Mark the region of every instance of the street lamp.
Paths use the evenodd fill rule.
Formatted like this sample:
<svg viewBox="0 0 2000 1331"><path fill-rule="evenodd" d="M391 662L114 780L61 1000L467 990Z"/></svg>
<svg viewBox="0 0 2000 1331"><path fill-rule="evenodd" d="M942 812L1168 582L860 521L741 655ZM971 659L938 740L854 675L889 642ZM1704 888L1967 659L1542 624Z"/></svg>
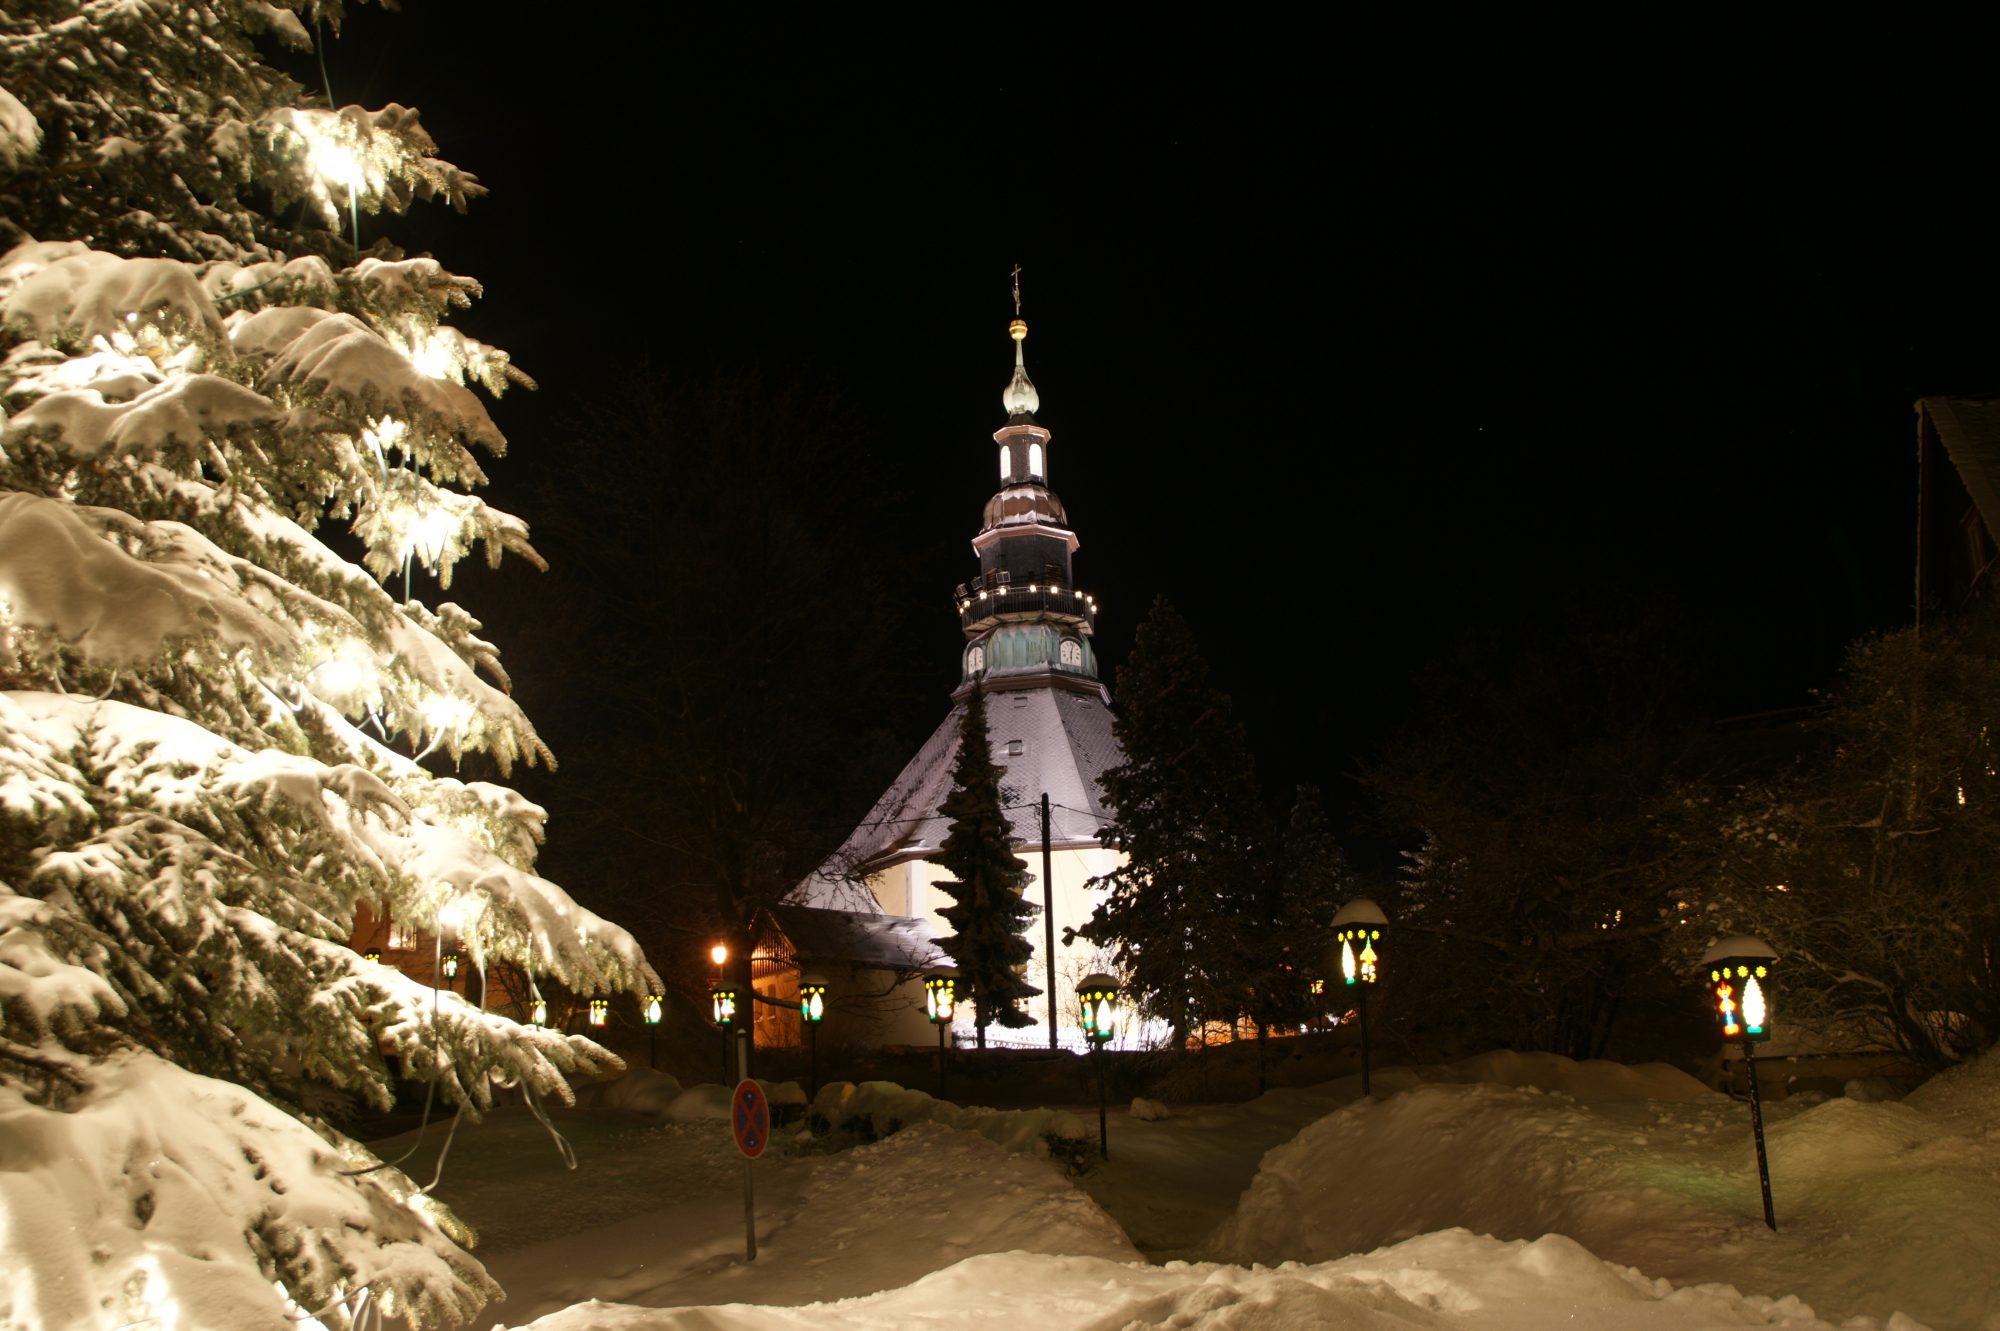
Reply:
<svg viewBox="0 0 2000 1331"><path fill-rule="evenodd" d="M807 1031L810 1044L810 1065L808 1103L816 1100L817 1086L817 1045L818 1031L825 1014L825 998L828 986L824 978L816 974L802 974L799 981L800 1009L801 1020Z"/></svg>
<svg viewBox="0 0 2000 1331"><path fill-rule="evenodd" d="M442 973L447 981L455 980L458 974L460 961L459 954L455 951L448 951L442 955Z"/></svg>
<svg viewBox="0 0 2000 1331"><path fill-rule="evenodd" d="M1710 997L1724 1040L1741 1040L1750 1095L1753 1128L1765 1220L1772 1231L1776 1228L1754 1055L1755 1044L1769 1039L1771 1024L1771 970L1779 957L1769 945L1754 936L1738 935L1719 940L1710 947L1700 961L1706 974Z"/></svg>
<svg viewBox="0 0 2000 1331"><path fill-rule="evenodd" d="M958 972L948 969L938 969L930 972L924 980L927 1002L927 1016L937 1029L939 1053L939 1080L938 1099L945 1099L947 1050L946 1036L951 1024L955 1008L955 983L958 978Z"/></svg>
<svg viewBox="0 0 2000 1331"><path fill-rule="evenodd" d="M608 1000L600 997L595 997L589 1000L588 1017L589 1026L602 1028L608 1024Z"/></svg>
<svg viewBox="0 0 2000 1331"><path fill-rule="evenodd" d="M1107 1118L1108 1080L1103 1058L1104 1047L1115 1033L1118 1020L1118 983L1115 977L1099 972L1085 977L1079 984L1078 991L1083 1032L1090 1043L1100 1091L1100 1157L1108 1160L1108 1135Z"/></svg>
<svg viewBox="0 0 2000 1331"><path fill-rule="evenodd" d="M539 1027L545 1026L547 1021L547 1001L537 996L532 1002L530 1012L530 1020L532 1025Z"/></svg>
<svg viewBox="0 0 2000 1331"><path fill-rule="evenodd" d="M1372 1094L1368 1018L1368 993L1378 981L1383 939L1388 923L1386 916L1372 899L1363 897L1347 902L1335 915L1332 926L1339 949L1340 970L1345 984L1355 990L1361 1030L1361 1062L1363 1095Z"/></svg>
<svg viewBox="0 0 2000 1331"><path fill-rule="evenodd" d="M648 994L642 1007L642 1020L648 1029L649 1041L649 1069L656 1068L657 1030L663 1015L663 994L653 992Z"/></svg>

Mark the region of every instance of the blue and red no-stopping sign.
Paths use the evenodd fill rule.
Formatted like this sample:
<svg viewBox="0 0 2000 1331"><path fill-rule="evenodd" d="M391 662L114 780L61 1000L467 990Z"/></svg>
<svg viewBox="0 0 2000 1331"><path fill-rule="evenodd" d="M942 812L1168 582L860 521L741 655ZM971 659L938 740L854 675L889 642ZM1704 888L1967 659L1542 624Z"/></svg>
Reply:
<svg viewBox="0 0 2000 1331"><path fill-rule="evenodd" d="M755 1080L745 1079L739 1083L732 1094L731 1111L732 1128L737 1146L745 1158L754 1159L761 1155L767 1146L770 1134L770 1114L766 1095Z"/></svg>

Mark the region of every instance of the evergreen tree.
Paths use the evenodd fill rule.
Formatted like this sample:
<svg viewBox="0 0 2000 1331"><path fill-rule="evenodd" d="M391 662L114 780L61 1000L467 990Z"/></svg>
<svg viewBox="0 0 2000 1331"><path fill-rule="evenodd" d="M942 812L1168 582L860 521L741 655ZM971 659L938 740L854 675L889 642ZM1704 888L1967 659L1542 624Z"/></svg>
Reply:
<svg viewBox="0 0 2000 1331"><path fill-rule="evenodd" d="M1023 889L1033 876L1014 853L1000 790L1000 768L994 763L982 689L976 682L966 704L952 790L940 808L952 823L939 853L929 858L954 876L936 885L954 902L939 912L956 932L939 943L960 969L960 996L973 1005L979 1046L985 1048L987 1026L995 1022L1011 1029L1033 1024L1033 1018L1018 1008L1020 1000L1040 994L1018 971L1033 955L1025 930L1036 909L1023 899Z"/></svg>
<svg viewBox="0 0 2000 1331"><path fill-rule="evenodd" d="M1134 649L1118 675L1119 713L1113 727L1126 761L1104 775L1105 800L1115 814L1101 838L1127 856L1123 866L1091 882L1108 893L1080 934L1112 949L1137 1001L1152 1015L1169 1023L1179 1044L1202 1019L1229 1019L1250 1009L1258 976L1282 943L1269 920L1272 831L1259 794L1242 726L1231 718L1231 700L1212 684L1191 630L1163 596L1138 629Z"/></svg>
<svg viewBox="0 0 2000 1331"><path fill-rule="evenodd" d="M364 257L341 229L422 196L460 205L479 189L436 158L414 110L324 106L264 62L258 40L310 48L309 27L338 28L340 5L306 0L93 4L22 0L0 14L0 207L12 247L0 259L0 1004L0 1113L10 1145L0 1210L38 1228L26 1270L0 1272L0 1302L21 1325L151 1324L171 1315L205 1326L294 1326L301 1306L332 1327L374 1312L428 1325L468 1318L497 1292L448 1209L315 1111L348 1098L388 1108L399 1076L430 1080L439 1101L477 1115L505 1090L569 1097L565 1076L617 1066L603 1049L421 984L346 947L360 905L414 928L457 936L474 970L505 960L584 992L639 988L652 979L634 942L533 872L543 812L502 785L441 777L424 764L481 752L500 770L549 758L470 613L413 596L418 566L442 587L474 547L537 561L523 523L465 492L485 479L472 450L505 444L467 379L496 394L514 375L504 355L447 326L477 283L379 244ZM336 547L316 533L328 519L345 528Z"/></svg>
<svg viewBox="0 0 2000 1331"><path fill-rule="evenodd" d="M1251 1011L1261 1025L1304 1021L1323 1005L1327 986L1334 978L1331 921L1342 905L1360 891L1326 817L1318 788L1299 786L1283 833L1277 873L1271 877L1278 887L1277 899L1262 908L1274 937L1282 940L1258 989L1259 1002ZM1314 981L1322 986L1319 999L1311 992Z"/></svg>

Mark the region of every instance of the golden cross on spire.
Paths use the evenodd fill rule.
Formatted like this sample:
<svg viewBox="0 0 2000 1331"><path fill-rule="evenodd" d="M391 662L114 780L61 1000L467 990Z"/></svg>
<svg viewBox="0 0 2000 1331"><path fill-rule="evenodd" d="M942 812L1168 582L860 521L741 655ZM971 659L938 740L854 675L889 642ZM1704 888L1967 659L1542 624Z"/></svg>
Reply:
<svg viewBox="0 0 2000 1331"><path fill-rule="evenodd" d="M1012 292L1016 315L1019 319L1021 312L1021 300L1019 278L1023 268L1017 262L1012 269Z"/></svg>

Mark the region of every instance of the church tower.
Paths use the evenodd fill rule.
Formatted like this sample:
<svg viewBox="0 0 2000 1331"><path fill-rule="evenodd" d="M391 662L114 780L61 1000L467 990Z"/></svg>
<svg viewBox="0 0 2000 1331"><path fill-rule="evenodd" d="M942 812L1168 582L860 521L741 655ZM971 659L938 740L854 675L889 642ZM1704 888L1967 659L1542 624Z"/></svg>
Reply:
<svg viewBox="0 0 2000 1331"><path fill-rule="evenodd" d="M1024 363L1028 326L1022 318L1016 269L1013 374L1001 397L1007 421L994 435L1000 480L971 543L980 571L952 593L961 631L959 680L948 716L830 861L801 887L806 905L925 921L936 936L950 933L937 911L950 901L933 885L948 875L924 858L937 852L949 828L940 806L950 791L966 701L976 680L986 691L989 725L1014 847L1034 876L1025 895L1047 913L1031 922L1028 981L1044 992L1021 1005L1039 1023L1047 1023L1053 994L1058 1027L1075 1034L1074 983L1096 967L1088 945L1061 940L1088 919L1096 901L1084 883L1120 862L1097 838L1109 815L1102 802L1100 775L1121 761L1094 642L1098 603L1072 576L1079 540L1050 484L1051 432L1035 420L1042 404ZM1050 1038L1046 1026L1004 1032L1003 1043L1042 1044ZM1048 811L1045 874L1043 807ZM1054 933L1053 976L1047 940Z"/></svg>

